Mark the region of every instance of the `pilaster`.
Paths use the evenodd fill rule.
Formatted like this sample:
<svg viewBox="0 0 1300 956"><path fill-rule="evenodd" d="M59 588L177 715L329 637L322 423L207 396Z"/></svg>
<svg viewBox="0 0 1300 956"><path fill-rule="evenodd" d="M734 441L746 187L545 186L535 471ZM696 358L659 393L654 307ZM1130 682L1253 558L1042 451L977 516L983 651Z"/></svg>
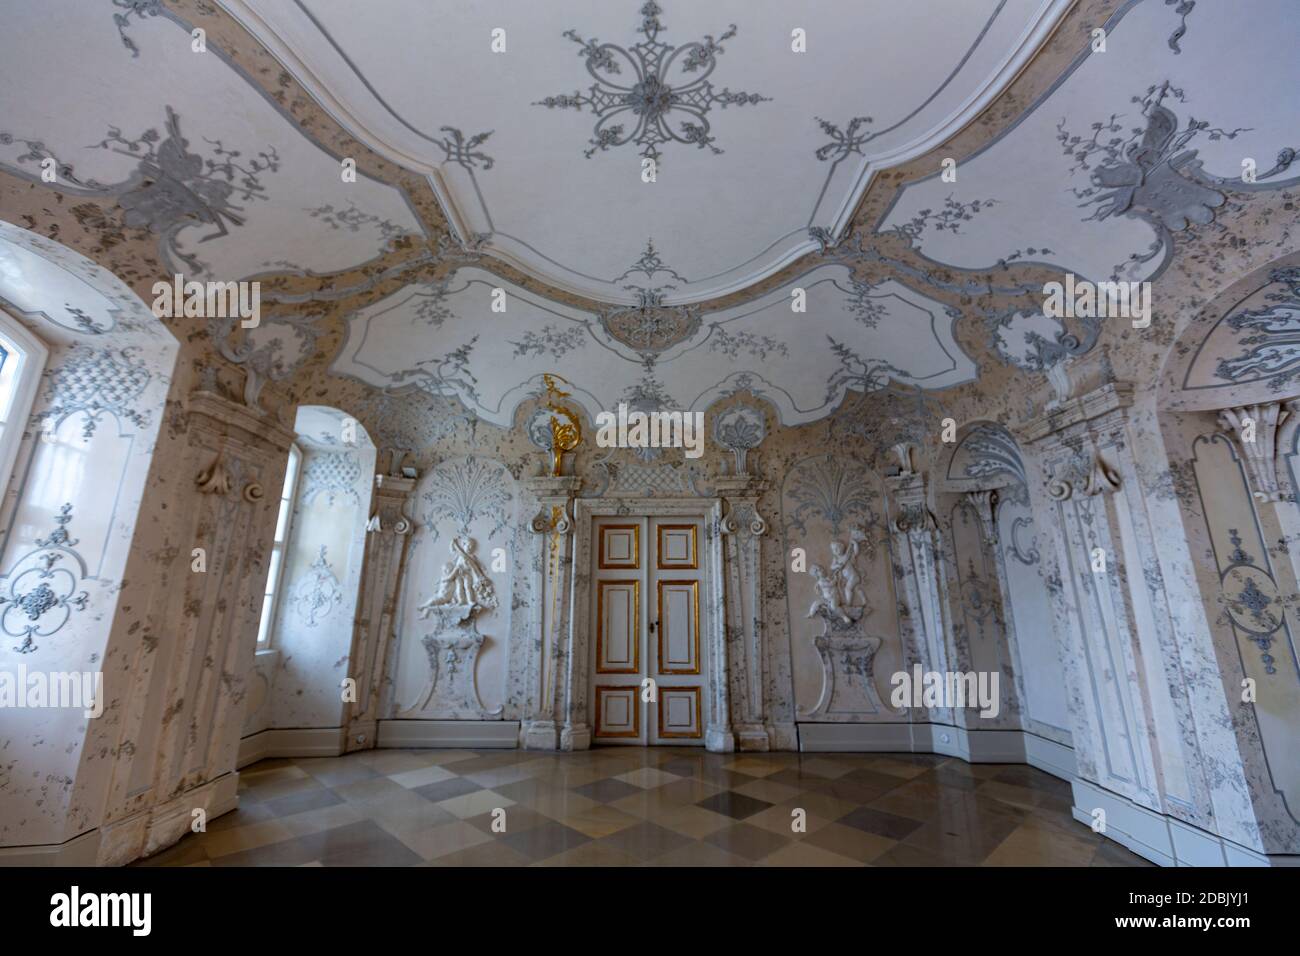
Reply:
<svg viewBox="0 0 1300 956"><path fill-rule="evenodd" d="M753 476L741 474L716 478L716 493L724 501L726 510L719 529L724 539L724 598L727 627L725 646L728 659L725 663L730 687L730 699L736 746L743 751L767 751L778 746L779 732L771 723L768 697L771 693L763 615L762 584L762 542L769 526L758 510L758 500L768 487L767 483Z"/></svg>
<svg viewBox="0 0 1300 956"><path fill-rule="evenodd" d="M529 526L532 533L533 603L529 628L534 638L530 654L524 662L530 682L520 726L520 746L525 749L548 750L582 750L590 747L591 731L583 713L580 721L564 718L561 708L570 691L566 684L569 622L571 617L573 536L572 503L583 482L577 476L541 476L522 479L527 490L540 505Z"/></svg>
<svg viewBox="0 0 1300 956"><path fill-rule="evenodd" d="M416 484L416 479L377 473L367 530L361 587L350 656L354 671L350 676L356 681L356 700L349 703L346 715L345 751L368 749L376 745L382 685L387 669L388 656L395 637L394 626L407 552L413 526L405 511Z"/></svg>

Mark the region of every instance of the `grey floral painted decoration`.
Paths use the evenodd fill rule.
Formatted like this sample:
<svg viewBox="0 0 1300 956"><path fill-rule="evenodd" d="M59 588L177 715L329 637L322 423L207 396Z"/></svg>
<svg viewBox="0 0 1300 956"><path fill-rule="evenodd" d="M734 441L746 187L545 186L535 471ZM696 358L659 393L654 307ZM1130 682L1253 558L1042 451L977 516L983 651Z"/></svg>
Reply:
<svg viewBox="0 0 1300 956"><path fill-rule="evenodd" d="M190 141L181 135L179 115L169 105L166 109L165 138L152 128L131 140L116 127L110 127L108 135L95 146L138 160L139 165L131 186L118 197L124 213L124 224L131 228L146 228L164 237L165 248L196 272L204 271L196 255L183 253L176 244L176 233L189 226L207 224L214 228L201 242L228 235L228 226L242 225L244 207L236 203L266 198L266 188L261 178L264 173L278 171L281 162L273 146L245 158L242 150L226 148L220 140L208 140L214 155L206 158L189 150Z"/></svg>
<svg viewBox="0 0 1300 956"><path fill-rule="evenodd" d="M802 534L808 534L807 521L817 518L829 525L832 536L839 536L846 525L872 527L879 523L873 505L877 495L869 482L867 469L858 463L830 455L801 461L792 471L787 479L789 498L796 503L786 522Z"/></svg>
<svg viewBox="0 0 1300 956"><path fill-rule="evenodd" d="M652 0L641 6L642 23L638 30L645 38L628 49L615 44L583 39L574 29L562 35L580 46L589 73L596 81L587 92L549 96L533 104L551 108L589 110L598 118L586 156L631 143L641 147L641 157L659 162L659 145L674 142L722 153L714 144L708 115L712 109L771 101L758 94L715 89L708 79L716 67L717 56L725 52L722 44L738 33L734 23L717 40L711 35L675 48L657 39L664 27L659 18L662 8Z"/></svg>
<svg viewBox="0 0 1300 956"><path fill-rule="evenodd" d="M347 452L329 452L310 455L304 470L304 490L302 496L303 502L310 502L319 496L324 495L329 506L333 506L340 498L355 505L360 505L360 498L356 487L363 475L358 455Z"/></svg>
<svg viewBox="0 0 1300 956"><path fill-rule="evenodd" d="M117 350L99 349L77 346L72 349L62 365L50 371L46 396L50 405L40 416L56 427L72 415L83 415L83 437L88 440L94 436L97 426L105 414L111 414L121 422L129 422L139 428L147 427L150 414L136 410L135 404L149 385L152 377L148 369L134 357L135 348Z"/></svg>
<svg viewBox="0 0 1300 956"><path fill-rule="evenodd" d="M1138 214L1171 231L1181 231L1193 223L1204 225L1213 221L1216 209L1226 202L1224 194L1197 180L1201 165L1196 150L1187 148L1203 133L1209 140L1233 139L1246 130L1211 127L1207 121L1190 119L1182 129L1177 115L1163 102L1167 99L1180 103L1187 102L1183 90L1166 83L1150 87L1144 96L1132 98L1141 107L1146 126L1132 130L1126 139L1118 115L1112 115L1107 121L1093 124L1093 133L1087 138L1066 131L1063 120L1058 126L1058 140L1065 154L1076 162L1071 171L1089 170L1091 185L1074 191L1083 207L1096 206L1087 220L1102 220L1118 214Z"/></svg>
<svg viewBox="0 0 1300 956"><path fill-rule="evenodd" d="M124 12L113 14L113 21L119 33L123 46L131 52L133 58L138 58L140 54L138 47L126 32L127 28L131 25L131 17L142 20L146 17L153 17L162 14L161 0L112 0L113 5Z"/></svg>
<svg viewBox="0 0 1300 956"><path fill-rule="evenodd" d="M336 607L342 603L344 596L341 586L328 561L326 545L321 545L317 558L309 568L307 576L296 586L294 598L294 606L297 616L305 626L314 628L324 621Z"/></svg>
<svg viewBox="0 0 1300 956"><path fill-rule="evenodd" d="M24 654L36 651L35 637L48 637L58 632L69 620L74 610L85 611L89 593L79 588L86 576L85 562L75 548L79 541L71 538L68 530L73 506L69 503L62 506L50 535L35 540L36 549L20 558L10 578L7 593L0 595L0 627L9 637L22 638L21 644L12 647L15 652ZM66 557L70 560L71 568L62 563Z"/></svg>
<svg viewBox="0 0 1300 956"><path fill-rule="evenodd" d="M1268 378L1271 389L1280 390L1300 371L1300 267L1274 270L1270 277L1271 282L1285 285L1285 291L1269 293L1265 298L1274 304L1255 310L1245 310L1227 318L1227 326L1238 333L1247 333L1236 339L1241 351L1235 355L1220 359L1215 370L1216 377L1237 385Z"/></svg>
<svg viewBox="0 0 1300 956"><path fill-rule="evenodd" d="M731 451L735 459L735 474L740 475L746 474L746 458L749 451L759 446L767 434L764 412L759 406L740 404L726 410L714 418L714 437L717 442Z"/></svg>
<svg viewBox="0 0 1300 956"><path fill-rule="evenodd" d="M1180 42L1187 30L1187 19L1196 5L1195 0L1165 0L1165 6L1176 6L1175 13L1181 18L1179 26L1172 32L1167 41L1170 49L1176 54L1181 54Z"/></svg>
<svg viewBox="0 0 1300 956"><path fill-rule="evenodd" d="M446 162L453 162L471 171L478 167L489 171L496 161L479 148L493 134L492 130L474 135L466 138L461 130L450 126L440 127L440 131L449 134L442 140L436 142L444 151Z"/></svg>
<svg viewBox="0 0 1300 956"><path fill-rule="evenodd" d="M494 523L484 537L493 538L505 527L509 519L507 508L514 498L507 484L507 473L500 463L474 456L441 464L431 472L431 488L420 496L428 507L421 521L435 542L438 537L437 522L448 515L457 523L457 534L469 535L471 525L481 519Z"/></svg>

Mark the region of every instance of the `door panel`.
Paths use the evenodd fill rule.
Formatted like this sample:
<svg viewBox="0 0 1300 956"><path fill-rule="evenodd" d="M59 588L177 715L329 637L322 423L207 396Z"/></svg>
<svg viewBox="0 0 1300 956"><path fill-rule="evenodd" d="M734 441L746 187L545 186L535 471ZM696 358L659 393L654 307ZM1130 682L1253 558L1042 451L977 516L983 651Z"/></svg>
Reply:
<svg viewBox="0 0 1300 956"><path fill-rule="evenodd" d="M641 673L639 580L606 580L597 582L597 654L596 669L598 674L637 674Z"/></svg>
<svg viewBox="0 0 1300 956"><path fill-rule="evenodd" d="M703 735L701 716L701 688L697 686L660 686L658 706L658 732L660 737L679 740L700 739Z"/></svg>
<svg viewBox="0 0 1300 956"><path fill-rule="evenodd" d="M649 744L702 745L704 740L704 685L700 601L706 568L702 565L699 544L703 531L703 518L674 516L665 518L614 516L593 521L593 591L590 610L594 636L591 663L595 739L597 743L643 745ZM647 692L646 681L653 682L653 696Z"/></svg>
<svg viewBox="0 0 1300 956"><path fill-rule="evenodd" d="M640 565L640 525L610 524L599 526L599 568L603 570L608 569L638 569Z"/></svg>
<svg viewBox="0 0 1300 956"><path fill-rule="evenodd" d="M657 531L657 553L656 568L661 569L671 569L694 570L698 568L697 528L695 524L682 525L659 524Z"/></svg>
<svg viewBox="0 0 1300 956"><path fill-rule="evenodd" d="M663 675L700 674L698 623L699 619L698 596L698 581L662 581L658 581L658 673Z"/></svg>
<svg viewBox="0 0 1300 956"><path fill-rule="evenodd" d="M641 740L641 723L640 684L619 686L596 686L596 725L595 732L597 737L606 738Z"/></svg>

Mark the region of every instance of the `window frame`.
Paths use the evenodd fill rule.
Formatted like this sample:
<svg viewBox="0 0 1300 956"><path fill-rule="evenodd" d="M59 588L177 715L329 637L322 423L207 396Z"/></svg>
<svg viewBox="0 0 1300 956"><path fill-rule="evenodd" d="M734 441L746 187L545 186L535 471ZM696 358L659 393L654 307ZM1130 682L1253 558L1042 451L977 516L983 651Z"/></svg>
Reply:
<svg viewBox="0 0 1300 956"><path fill-rule="evenodd" d="M3 424L3 431L0 435L0 477L4 494L7 499L14 476L14 471L36 401L41 379L49 357L50 347L7 311L0 308L0 333L14 342L22 352L9 413Z"/></svg>
<svg viewBox="0 0 1300 956"><path fill-rule="evenodd" d="M285 480L280 498L280 507L277 513L275 527L279 529L282 515L284 527L282 536L273 539L266 584L263 591L262 612L255 647L258 652L272 650L277 615L283 593L283 584L288 546L292 536L294 512L296 508L305 456L298 443L290 444Z"/></svg>

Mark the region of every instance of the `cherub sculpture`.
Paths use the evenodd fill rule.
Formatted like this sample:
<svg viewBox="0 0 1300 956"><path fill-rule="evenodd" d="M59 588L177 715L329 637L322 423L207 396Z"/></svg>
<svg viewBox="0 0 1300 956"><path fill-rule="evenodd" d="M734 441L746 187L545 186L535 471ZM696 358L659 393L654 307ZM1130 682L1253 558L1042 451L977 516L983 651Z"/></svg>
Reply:
<svg viewBox="0 0 1300 956"><path fill-rule="evenodd" d="M818 596L811 606L807 617L811 618L819 615L823 611L828 615L836 617L846 624L851 624L852 620L844 609L841 599L841 592L838 582L828 574L822 566L814 564L808 569L813 578L818 590Z"/></svg>
<svg viewBox="0 0 1300 956"><path fill-rule="evenodd" d="M848 607L860 607L866 604L865 596L860 587L860 576L855 566L860 547L867 539L862 529L854 528L850 533L848 545L832 540L830 547L832 557L830 571L831 577L839 585L841 605Z"/></svg>
<svg viewBox="0 0 1300 956"><path fill-rule="evenodd" d="M474 542L467 536L457 536L451 541L450 548L452 559L445 564L434 596L417 608L421 619L426 619L434 608L450 606L471 607L489 609L497 607L497 600L492 582L473 554Z"/></svg>

